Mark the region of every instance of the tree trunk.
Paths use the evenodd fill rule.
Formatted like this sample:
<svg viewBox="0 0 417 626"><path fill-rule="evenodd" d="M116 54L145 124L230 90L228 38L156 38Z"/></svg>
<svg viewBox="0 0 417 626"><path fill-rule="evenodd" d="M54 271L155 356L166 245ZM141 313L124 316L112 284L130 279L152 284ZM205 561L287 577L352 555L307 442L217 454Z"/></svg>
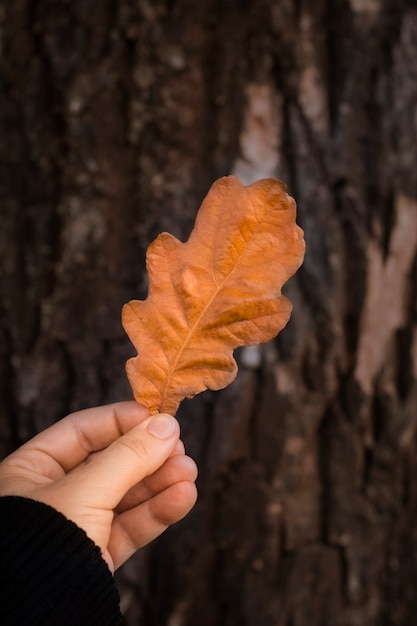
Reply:
<svg viewBox="0 0 417 626"><path fill-rule="evenodd" d="M295 306L290 323L274 342L238 351L240 371L235 383L222 392L204 394L182 405L179 417L187 450L198 462L200 499L191 515L130 561L117 575L128 624L153 626L412 626L417 612L417 256L417 3L413 0L200 0L101 0L0 0L1 46L1 240L0 414L2 455L70 411L131 397L123 364L134 352L121 327L120 312L123 302L147 295L143 252L162 229L186 239L198 207L214 178L233 172L245 183L270 175L284 179L298 204L298 221L305 231L307 250L304 266L284 290Z"/></svg>

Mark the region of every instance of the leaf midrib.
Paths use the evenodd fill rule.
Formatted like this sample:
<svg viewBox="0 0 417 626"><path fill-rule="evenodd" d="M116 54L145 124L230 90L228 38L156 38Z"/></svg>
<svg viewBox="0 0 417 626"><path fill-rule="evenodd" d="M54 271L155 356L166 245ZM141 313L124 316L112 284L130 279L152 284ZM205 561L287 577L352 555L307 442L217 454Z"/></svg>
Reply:
<svg viewBox="0 0 417 626"><path fill-rule="evenodd" d="M260 225L273 210L273 206L263 217L258 223L243 250L239 256L230 272L229 272L220 285L218 285L214 277L213 262L211 265L211 272L213 277L213 281L216 286L216 290L201 312L194 324L189 331L173 362L172 367L168 370L168 374L161 394L161 408L163 407L166 396L166 390L168 389L174 373L175 373L177 365L181 357L195 332L201 320L217 296L236 269L242 257L246 251L249 245ZM250 200L253 209L254 209L252 200Z"/></svg>

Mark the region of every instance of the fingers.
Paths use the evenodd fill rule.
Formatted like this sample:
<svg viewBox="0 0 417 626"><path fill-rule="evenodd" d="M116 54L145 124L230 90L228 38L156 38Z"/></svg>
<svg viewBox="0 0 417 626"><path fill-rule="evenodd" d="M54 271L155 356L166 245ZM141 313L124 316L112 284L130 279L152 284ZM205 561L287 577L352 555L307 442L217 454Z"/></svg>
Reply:
<svg viewBox="0 0 417 626"><path fill-rule="evenodd" d="M129 490L135 485L146 477L154 473L167 459L172 453L176 446L179 439L179 425L175 418L166 414L158 414L148 418L119 438L108 447L97 454L90 457L87 462L66 476L65 481L65 489L69 494L74 493L79 503L84 502L88 504L107 509L114 509Z"/></svg>
<svg viewBox="0 0 417 626"><path fill-rule="evenodd" d="M193 507L197 498L197 492L195 484L189 481L177 482L140 505L121 514L114 520L110 539L108 545L108 551L111 556L115 569L119 567L138 550L164 532L168 526L182 519Z"/></svg>
<svg viewBox="0 0 417 626"><path fill-rule="evenodd" d="M130 489L117 507L116 512L120 514L139 505L159 493L165 490L172 485L179 482L195 482L197 477L197 467L194 460L184 454L169 457L163 465L158 470Z"/></svg>
<svg viewBox="0 0 417 626"><path fill-rule="evenodd" d="M148 417L147 409L135 402L122 402L109 405L88 409L71 414L35 437L19 449L18 453L20 457L25 456L29 464L33 465L37 471L40 463L54 477L58 478L59 471L68 472L84 460L92 452L104 449L119 437L139 424Z"/></svg>

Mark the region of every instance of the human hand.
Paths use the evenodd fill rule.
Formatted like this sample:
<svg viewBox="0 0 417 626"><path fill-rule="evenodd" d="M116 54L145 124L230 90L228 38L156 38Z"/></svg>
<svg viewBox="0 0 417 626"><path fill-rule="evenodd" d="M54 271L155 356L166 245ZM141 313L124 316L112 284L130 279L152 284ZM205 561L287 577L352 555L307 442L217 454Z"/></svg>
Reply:
<svg viewBox="0 0 417 626"><path fill-rule="evenodd" d="M83 529L100 548L112 573L137 550L161 534L168 526L184 517L194 505L197 494L195 484L197 469L193 460L185 454L178 423L171 415L159 414L150 417L145 408L135 402L123 402L73 413L30 440L0 464L0 496L13 495L31 498L52 506Z"/></svg>

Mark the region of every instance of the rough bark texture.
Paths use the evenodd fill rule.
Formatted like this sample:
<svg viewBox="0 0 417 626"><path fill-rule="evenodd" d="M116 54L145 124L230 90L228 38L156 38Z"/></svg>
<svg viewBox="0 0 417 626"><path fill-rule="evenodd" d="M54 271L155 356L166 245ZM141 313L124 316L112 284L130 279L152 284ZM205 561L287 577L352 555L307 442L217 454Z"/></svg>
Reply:
<svg viewBox="0 0 417 626"><path fill-rule="evenodd" d="M118 575L129 625L163 626L413 626L417 609L417 116L417 3L413 0L200 0L100 0L0 0L1 54L1 247L0 408L2 455L71 410L130 397L123 362L134 353L120 326L120 306L131 298L145 296L144 250L161 229L186 238L201 200L215 177L233 172L246 182L272 174L285 180L296 199L308 246L305 264L286 290L295 307L291 322L275 342L239 352L240 373L236 383L221 393L203 395L183 405L180 416L186 446L200 465L200 501L192 514L126 565Z"/></svg>

